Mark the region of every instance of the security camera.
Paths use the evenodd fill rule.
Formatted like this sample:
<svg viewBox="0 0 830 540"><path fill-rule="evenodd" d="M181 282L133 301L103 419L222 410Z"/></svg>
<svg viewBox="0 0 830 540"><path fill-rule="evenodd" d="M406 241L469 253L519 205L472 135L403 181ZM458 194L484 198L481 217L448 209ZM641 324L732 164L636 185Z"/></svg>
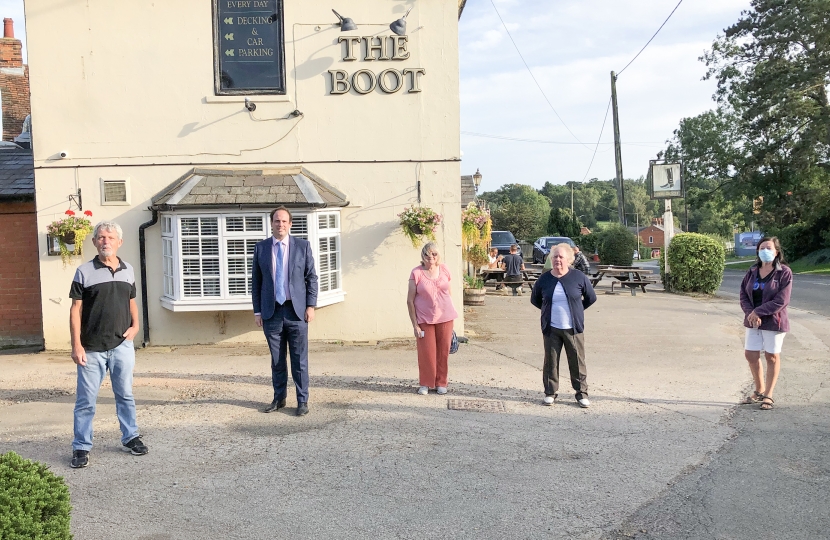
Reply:
<svg viewBox="0 0 830 540"><path fill-rule="evenodd" d="M245 107L248 111L252 112L256 110L256 104L252 102L249 98L245 98Z"/></svg>
<svg viewBox="0 0 830 540"><path fill-rule="evenodd" d="M64 151L62 151L59 153L59 157L62 159L64 159L68 157L68 152Z"/></svg>

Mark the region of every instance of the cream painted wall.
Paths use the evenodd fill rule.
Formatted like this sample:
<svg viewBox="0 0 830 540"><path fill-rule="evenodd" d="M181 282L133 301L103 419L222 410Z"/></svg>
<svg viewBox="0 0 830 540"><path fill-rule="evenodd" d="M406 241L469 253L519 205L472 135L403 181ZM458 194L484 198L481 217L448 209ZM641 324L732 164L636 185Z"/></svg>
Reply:
<svg viewBox="0 0 830 540"><path fill-rule="evenodd" d="M401 62L343 62L329 5L285 0L288 96L251 97L259 106L252 116L243 107L243 97L213 97L213 50L210 2L199 1L111 3L26 0L31 80L38 212L45 342L48 349L68 348L68 291L75 268L63 268L59 258L46 256L45 225L64 214L68 196L77 186L83 189L84 208L94 211L93 220L114 219L125 229L125 243L120 254L139 271L138 226L152 217L147 208L152 197L195 165L256 166L269 162L300 163L347 194L352 204L342 212L344 302L320 309L310 329L312 339L370 340L411 335L405 303L407 279L420 254L399 232L396 214L416 201L416 180L422 180L422 203L446 216L438 239L454 278L453 301L462 315L461 287L457 6L446 0L420 0L416 3L363 1L349 7L349 14L360 26L354 35L390 34L386 25L414 4L408 19L411 59ZM226 312L223 334L216 312L174 313L161 307L161 248L159 224L147 230L148 300L153 345L262 340L249 312ZM424 67L420 93L328 95L328 69L372 69L377 72L388 67ZM132 206L100 206L100 178L130 178ZM301 119L274 120L297 108L305 114ZM95 254L87 239L84 260ZM66 160L53 159L61 150L70 154ZM463 314L455 325L463 333Z"/></svg>
<svg viewBox="0 0 830 540"><path fill-rule="evenodd" d="M358 31L341 33L328 3L285 0L286 67L288 74L288 93L277 101L271 96L252 97L259 107L253 115L244 110L242 97L214 98L213 53L211 2L203 0L109 2L103 1L27 0L27 27L33 118L39 127L34 132L35 161L38 166L86 166L95 164L232 163L385 160L441 160L459 157L457 7L449 0L420 0L416 3L363 0L349 4L349 16L359 23ZM366 67L378 71L385 68L423 67L427 73L421 77L422 92L328 95L328 69L354 70ZM401 15L408 5L415 6L408 18L410 59L398 62L342 61L344 45L336 43L340 35L391 35L387 24ZM296 108L305 113L302 119L280 119ZM69 153L69 159L54 159L62 151Z"/></svg>

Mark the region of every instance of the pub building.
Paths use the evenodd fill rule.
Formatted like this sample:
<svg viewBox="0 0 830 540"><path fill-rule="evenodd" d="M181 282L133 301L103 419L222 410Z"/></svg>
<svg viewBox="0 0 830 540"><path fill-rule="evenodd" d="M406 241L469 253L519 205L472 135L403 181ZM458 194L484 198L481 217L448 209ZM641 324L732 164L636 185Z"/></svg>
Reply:
<svg viewBox="0 0 830 540"><path fill-rule="evenodd" d="M65 265L46 227L69 210L93 212L92 222L114 220L124 229L124 243L118 254L135 268L142 330L135 341L155 345L262 342L262 331L255 326L251 303L251 262L254 243L270 235L269 211L283 204L293 210L292 234L311 241L319 280L318 312L310 328L310 339L364 341L412 337L405 301L409 272L420 262L420 252L401 232L398 214L411 205L427 206L445 217L436 234L443 260L453 272L453 301L462 313L458 36L459 0L365 1L336 4L290 0L194 0L83 3L54 0L26 0L44 342L47 349L69 348L69 291L75 267L97 254L89 236L82 245L82 255ZM456 330L463 334L463 318L457 319Z"/></svg>

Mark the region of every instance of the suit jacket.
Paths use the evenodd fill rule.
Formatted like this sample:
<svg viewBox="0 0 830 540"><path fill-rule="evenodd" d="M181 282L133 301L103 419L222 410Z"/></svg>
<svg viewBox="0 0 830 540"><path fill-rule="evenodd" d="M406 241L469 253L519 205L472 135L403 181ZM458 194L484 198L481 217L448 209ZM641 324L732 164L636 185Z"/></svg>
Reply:
<svg viewBox="0 0 830 540"><path fill-rule="evenodd" d="M289 283L290 295L296 315L303 321L306 307L316 307L318 288L318 278L315 271L313 255L311 249L310 242L289 235ZM274 279L272 266L273 236L257 243L254 250L252 276L252 297L254 313L260 313L263 321L273 317L275 310L275 302Z"/></svg>

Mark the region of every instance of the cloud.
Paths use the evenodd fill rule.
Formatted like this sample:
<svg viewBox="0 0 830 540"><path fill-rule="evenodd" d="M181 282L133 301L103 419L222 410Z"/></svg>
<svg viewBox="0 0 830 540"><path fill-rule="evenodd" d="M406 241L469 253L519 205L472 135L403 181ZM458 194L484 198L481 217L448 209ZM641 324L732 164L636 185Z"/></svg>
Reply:
<svg viewBox="0 0 830 540"><path fill-rule="evenodd" d="M484 176L483 189L492 190L507 182L523 182L539 187L546 181L581 180L586 173L610 97L610 71L621 71L649 39L678 2L674 0L599 0L588 3L576 0L536 1L496 1L500 14L507 24L519 23L521 28L511 33L547 98L576 137L572 136L548 105L509 39L486 41L489 31L505 32L490 1L468 4L460 22L461 122L463 131L574 143L578 139L586 145L554 145L485 139L462 134L462 145L465 150L462 172L479 168ZM639 57L617 79L624 175L632 177L643 175L648 162L671 136L681 119L713 108L714 82L700 80L707 69L698 59L722 30L737 21L741 10L750 8L748 0L707 0L690 5L681 4L672 18ZM615 173L612 145L601 144L588 177L612 178ZM600 142L614 141L610 112Z"/></svg>

